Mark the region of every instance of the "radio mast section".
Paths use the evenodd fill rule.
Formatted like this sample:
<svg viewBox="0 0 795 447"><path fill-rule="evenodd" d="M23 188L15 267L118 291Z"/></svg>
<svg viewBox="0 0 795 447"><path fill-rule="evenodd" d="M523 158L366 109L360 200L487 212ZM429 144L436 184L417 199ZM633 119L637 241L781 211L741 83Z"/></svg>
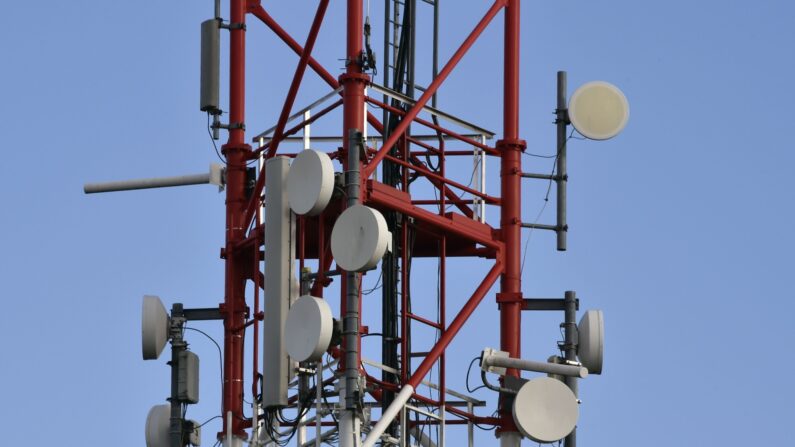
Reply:
<svg viewBox="0 0 795 447"><path fill-rule="evenodd" d="M225 188L224 298L216 309L191 309L175 302L170 315L154 297L144 298L143 358L156 360L168 339L172 344L172 404L153 408L147 421L147 446L179 447L201 443L195 422L182 420L180 406L197 403L198 357L186 354L181 325L189 319L224 322L222 428L216 438L224 447L337 444L342 447L406 445L445 446L448 431L465 432L471 447L475 425L495 427L502 447L519 446L524 438L541 443L563 442L568 447L576 446L578 380L601 373L604 325L601 311L588 311L577 325L578 300L572 290L557 298L528 298L522 286L522 228L555 231L558 251L567 250L567 130L571 123L587 139L613 138L628 122L628 106L622 92L607 82L586 83L567 100L566 72L558 72L556 169L551 175L524 172L521 157L527 146L520 129L520 0L495 0L449 59L439 64L440 17L444 7L464 7L438 0L384 0L383 21L371 21L363 0L345 0L344 70L335 77L312 55L330 0L304 2L316 6L305 42L298 43L257 0L230 0L228 21L221 17L220 1L215 1L215 17L201 24L202 50L200 109L211 116L214 140L225 130L228 136L221 148L227 166L213 166L208 174L86 185L86 193L210 183ZM436 94L482 33L502 21L502 129L495 133L466 120L467 110L444 110ZM299 57L276 124L246 141L246 28L265 25ZM499 348L473 347L473 356L479 356L483 386L496 393L496 408L486 408L487 402L448 387L448 376L462 373L446 369L446 348L463 331L485 329L467 320L480 305L499 311ZM521 313L530 311L560 311L565 338L557 344L561 354L544 361L522 358ZM557 209L555 225L522 222L522 179L556 182ZM477 259L490 268L465 300L447 301L448 279L471 272L452 272L448 265L448 257ZM410 283L422 273L412 272L412 261L423 258L438 259L435 315L420 315L412 303L428 296ZM328 84L329 92L302 110L293 106L308 68ZM431 64L417 61L417 16L432 17ZM229 33L228 111L222 111L219 99L221 35ZM361 297L377 289L362 290L366 275L381 283L381 311L376 318ZM380 362L365 357L361 338L380 334ZM411 331L421 327L435 332L430 348L420 353ZM338 120L334 136L314 136L309 129L317 120ZM383 23L383 52L379 66L370 34L376 23ZM486 192L486 161L499 173L499 191ZM428 85L418 85L418 67L431 70ZM303 151L287 152L282 146L301 141ZM254 349L244 350L244 336L253 332ZM371 332L364 320L381 323L381 333ZM252 417L244 416L244 397L252 403ZM250 377L244 369L244 358L252 359ZM246 297L247 283L253 283L254 295ZM380 66L383 86L373 79ZM473 169L460 170L462 157ZM521 373L536 373L528 380Z"/></svg>

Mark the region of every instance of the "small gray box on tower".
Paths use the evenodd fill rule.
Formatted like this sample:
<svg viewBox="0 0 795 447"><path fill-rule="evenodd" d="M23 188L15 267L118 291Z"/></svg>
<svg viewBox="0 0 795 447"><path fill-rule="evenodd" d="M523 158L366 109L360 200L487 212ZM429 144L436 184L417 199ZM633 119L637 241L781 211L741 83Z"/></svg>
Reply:
<svg viewBox="0 0 795 447"><path fill-rule="evenodd" d="M177 386L178 398L183 401L191 404L195 404L199 402L199 357L194 353L190 351L183 351L179 353L178 382Z"/></svg>

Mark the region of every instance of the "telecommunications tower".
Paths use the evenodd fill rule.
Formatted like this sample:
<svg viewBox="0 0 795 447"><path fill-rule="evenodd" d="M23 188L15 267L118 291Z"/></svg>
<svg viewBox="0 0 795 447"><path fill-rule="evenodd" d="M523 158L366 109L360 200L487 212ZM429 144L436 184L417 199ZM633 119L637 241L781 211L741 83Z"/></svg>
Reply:
<svg viewBox="0 0 795 447"><path fill-rule="evenodd" d="M554 299L526 297L521 280L522 231L547 230L556 233L558 251L567 250L567 139L569 124L589 140L613 138L626 124L630 110L622 91L601 80L583 85L568 98L566 72L557 72L555 169L551 174L524 172L521 157L527 146L519 126L520 46L520 0L496 0L482 4L481 18L448 60L439 61L440 19L444 7L467 8L473 4L435 0L384 0L382 20L370 20L362 0L290 2L316 8L304 42L298 43L271 15L260 0L230 0L226 18L216 0L214 17L201 24L201 111L209 113L213 139L227 138L221 149L225 162L202 174L85 185L86 193L210 183L226 190L226 241L221 253L225 266L223 302L212 308L192 308L177 302L168 311L157 296L146 296L143 301L142 346L144 359L157 359L167 343L171 342L171 391L168 404L153 407L146 420L146 442L148 447L179 447L202 444L200 423L184 419L186 405L198 404L198 357L186 348L184 325L193 320L224 323L222 428L207 445L240 446L415 446L474 445L474 429L493 427L500 446L513 447L525 442L575 444L579 413L578 381L602 370L604 320L601 311L586 311L578 323L579 300L571 290ZM446 109L436 94L487 27L502 27L502 128L492 132L464 118L475 113L459 103L455 110ZM276 124L262 132L246 120L246 28L268 27L299 57ZM448 345L466 331L498 331L499 347L473 346L483 385L494 394L496 406L448 386L450 376L463 377L463 372L446 368ZM561 355L532 360L522 357L521 314L540 311L560 311L564 339L557 344ZM333 73L312 56L317 38L329 7L345 8L345 39L338 45L345 69ZM522 222L522 182L539 181L555 185L556 223ZM449 266L464 257L489 269L466 296L447 294L452 278L475 275ZM306 107L295 108L296 96L309 70L328 84L328 91ZM220 104L221 33L228 33L228 104ZM476 308L485 306L499 313L498 327L479 327L468 320ZM418 23L432 23L430 52L418 52ZM379 355L369 359L361 347L364 336L380 337ZM499 175L498 191L487 192L487 162ZM338 130L331 135L313 136L309 129L322 121ZM419 272L411 266L426 257L437 260L435 271ZM378 26L384 45L376 49L370 34ZM412 284L418 277L434 279L436 288ZM421 300L437 302L430 314L421 314ZM428 85L418 83L418 67L430 72ZM253 347L244 348L245 335L253 336ZM379 283L366 291L362 278ZM290 144L301 144L303 150L284 150ZM272 61L273 66L288 67L289 61ZM252 369L244 372L244 358Z"/></svg>

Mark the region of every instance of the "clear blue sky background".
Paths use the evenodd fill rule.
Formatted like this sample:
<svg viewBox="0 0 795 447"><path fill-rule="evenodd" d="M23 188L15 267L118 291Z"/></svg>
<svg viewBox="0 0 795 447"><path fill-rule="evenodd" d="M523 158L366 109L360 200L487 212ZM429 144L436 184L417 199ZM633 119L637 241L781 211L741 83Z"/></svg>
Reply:
<svg viewBox="0 0 795 447"><path fill-rule="evenodd" d="M788 374L794 367L793 291L793 152L795 6L786 0L645 2L619 1L523 2L521 130L532 152L554 152L555 70L569 70L570 90L591 79L609 80L624 89L633 110L626 132L609 142L573 141L570 146L569 252L556 253L552 235L533 233L523 274L525 296L558 296L566 289L577 290L584 307L605 309L607 345L604 374L582 382L581 446L789 445L795 392ZM212 14L211 1L119 1L8 2L0 35L3 152L0 293L0 425L6 445L42 444L142 446L145 413L169 393L166 361L140 361L140 296L150 293L194 307L214 306L222 300L223 197L208 186L96 196L82 195L83 182L199 172L215 159L198 105L198 24ZM501 130L499 106L502 20L500 15L439 94L441 107L490 129ZM255 18L249 25L249 135L274 123L296 60ZM465 366L483 347L498 345L495 307L492 294L450 349L451 384L461 390ZM215 348L198 334L188 335L202 362L202 402L189 410L189 417L202 421L218 413L219 375ZM443 1L442 60L448 57L490 2ZM333 1L315 54L334 74L341 71L344 1ZM542 359L555 352L557 321L549 315L524 315L524 357ZM316 2L262 2L300 42L304 39ZM461 263L449 300L453 310L472 292L474 277L489 265ZM525 220L533 220L542 204L543 186L528 184L524 190ZM304 105L328 89L310 72L297 104ZM376 50L380 53L380 1L373 1ZM525 170L546 171L550 163L525 157ZM204 445L212 445L218 423L207 424ZM433 297L433 287L417 286L415 297ZM319 133L338 131L340 124L333 119ZM493 445L493 436L480 434L481 445ZM219 336L216 325L196 325ZM551 206L541 220L554 218ZM364 321L377 329L376 318Z"/></svg>

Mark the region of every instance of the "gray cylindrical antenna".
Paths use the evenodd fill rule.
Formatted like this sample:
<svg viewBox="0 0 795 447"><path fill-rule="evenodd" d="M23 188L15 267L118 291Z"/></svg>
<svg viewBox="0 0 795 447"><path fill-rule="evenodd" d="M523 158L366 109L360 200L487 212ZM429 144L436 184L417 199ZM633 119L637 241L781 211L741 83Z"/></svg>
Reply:
<svg viewBox="0 0 795 447"><path fill-rule="evenodd" d="M556 177L557 195L557 227L556 231L557 237L557 251L567 251L567 218L566 214L567 200L567 113L567 73L564 71L557 71L557 107L556 111L557 117L556 121L557 129L557 146L558 150L557 157Z"/></svg>
<svg viewBox="0 0 795 447"><path fill-rule="evenodd" d="M88 183L84 185L84 193L88 194L110 192L134 190L204 184L212 184L223 188L224 182L225 168L218 164L212 163L208 173L197 174L178 176L141 179L117 181L98 183Z"/></svg>
<svg viewBox="0 0 795 447"><path fill-rule="evenodd" d="M99 183L90 183L84 185L84 193L88 194L97 193L122 191L157 188L202 184L206 184L210 183L210 173L201 174L145 179L118 181Z"/></svg>
<svg viewBox="0 0 795 447"><path fill-rule="evenodd" d="M219 101L220 79L220 20L216 19L211 19L201 23L201 64L200 87L200 110L209 113L216 114L220 112Z"/></svg>
<svg viewBox="0 0 795 447"><path fill-rule="evenodd" d="M584 367L571 365L557 364L505 357L484 353L481 363L481 368L487 371L489 367L508 368L513 368L528 371L559 375L569 377L574 377L585 378L588 374L588 369Z"/></svg>

